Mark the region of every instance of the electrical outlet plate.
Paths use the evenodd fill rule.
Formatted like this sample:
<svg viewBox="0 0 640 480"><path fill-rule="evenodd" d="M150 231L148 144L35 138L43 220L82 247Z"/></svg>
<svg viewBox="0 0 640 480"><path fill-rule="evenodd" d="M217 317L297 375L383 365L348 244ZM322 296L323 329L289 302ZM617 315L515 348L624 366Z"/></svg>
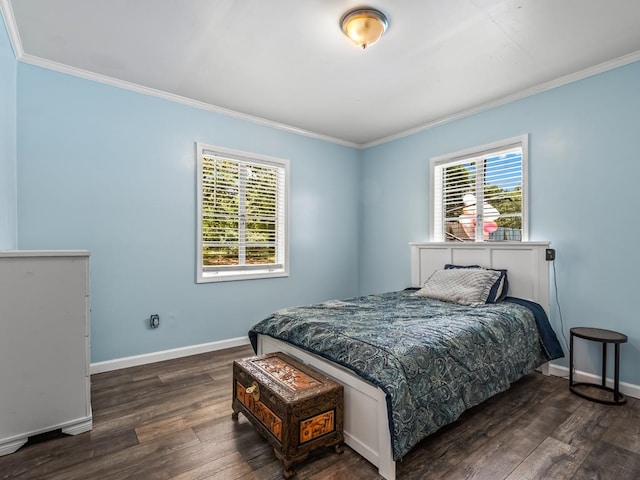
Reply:
<svg viewBox="0 0 640 480"><path fill-rule="evenodd" d="M553 261L555 260L555 256L556 254L555 249L549 248L547 248L546 251L546 260L549 261Z"/></svg>
<svg viewBox="0 0 640 480"><path fill-rule="evenodd" d="M150 317L150 327L153 328L158 328L159 326L159 315L155 314L152 314Z"/></svg>

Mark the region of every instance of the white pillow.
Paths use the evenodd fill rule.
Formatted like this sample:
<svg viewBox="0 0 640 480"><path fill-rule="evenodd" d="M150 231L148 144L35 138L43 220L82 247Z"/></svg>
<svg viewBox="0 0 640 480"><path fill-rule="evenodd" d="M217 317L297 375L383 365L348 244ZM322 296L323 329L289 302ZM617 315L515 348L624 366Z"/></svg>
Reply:
<svg viewBox="0 0 640 480"><path fill-rule="evenodd" d="M485 304L493 285L500 275L499 271L483 269L484 268L465 268L463 269L455 269L437 270L431 275L422 288L415 293L416 296L420 296L467 305Z"/></svg>

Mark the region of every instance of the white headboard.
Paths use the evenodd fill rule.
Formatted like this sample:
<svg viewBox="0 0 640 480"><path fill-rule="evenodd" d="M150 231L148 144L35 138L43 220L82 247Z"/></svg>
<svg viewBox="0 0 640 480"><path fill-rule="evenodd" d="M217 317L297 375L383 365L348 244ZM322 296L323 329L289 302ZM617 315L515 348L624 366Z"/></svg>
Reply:
<svg viewBox="0 0 640 480"><path fill-rule="evenodd" d="M507 269L507 277L509 281L509 290L508 295L534 301L540 304L549 315L549 298L550 294L549 275L549 263L545 258L545 253L550 244L549 242L523 242L511 243L487 242L469 243L447 242L433 243L411 243L411 282L413 287L421 287L435 270L444 268L445 264L469 265L473 264L491 268Z"/></svg>

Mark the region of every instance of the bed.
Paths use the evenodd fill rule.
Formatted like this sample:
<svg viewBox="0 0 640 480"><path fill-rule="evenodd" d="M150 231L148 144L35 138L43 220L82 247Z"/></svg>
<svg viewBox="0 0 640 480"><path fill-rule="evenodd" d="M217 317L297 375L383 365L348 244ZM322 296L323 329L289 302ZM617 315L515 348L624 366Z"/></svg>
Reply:
<svg viewBox="0 0 640 480"><path fill-rule="evenodd" d="M538 321L531 312L536 308L548 312L549 280L545 251L549 244L540 242L517 243L470 243L411 243L411 285L417 288L280 310L254 326L248 335L258 354L283 351L315 367L345 386L345 440L348 445L376 466L383 477L389 480L395 479L395 464L422 438L456 419L465 410L508 388L509 384L541 366L550 358L557 358L562 352L552 331L545 331L542 336L555 341L551 352L541 344ZM445 264L471 265L508 270L509 296L518 299L483 305L467 306L416 296L416 290L437 270L442 270Z"/></svg>

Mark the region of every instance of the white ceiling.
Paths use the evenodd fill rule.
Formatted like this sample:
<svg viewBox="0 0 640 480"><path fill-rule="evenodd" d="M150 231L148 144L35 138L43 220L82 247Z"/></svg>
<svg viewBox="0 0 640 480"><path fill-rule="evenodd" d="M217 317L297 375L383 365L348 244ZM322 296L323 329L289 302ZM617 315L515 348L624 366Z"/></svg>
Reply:
<svg viewBox="0 0 640 480"><path fill-rule="evenodd" d="M167 93L178 99L257 118L350 145L370 145L550 87L640 59L640 0L371 0L365 5L381 9L389 18L389 29L378 43L363 51L345 38L337 22L345 11L364 4L349 0L0 0L14 48L20 60L148 92Z"/></svg>

